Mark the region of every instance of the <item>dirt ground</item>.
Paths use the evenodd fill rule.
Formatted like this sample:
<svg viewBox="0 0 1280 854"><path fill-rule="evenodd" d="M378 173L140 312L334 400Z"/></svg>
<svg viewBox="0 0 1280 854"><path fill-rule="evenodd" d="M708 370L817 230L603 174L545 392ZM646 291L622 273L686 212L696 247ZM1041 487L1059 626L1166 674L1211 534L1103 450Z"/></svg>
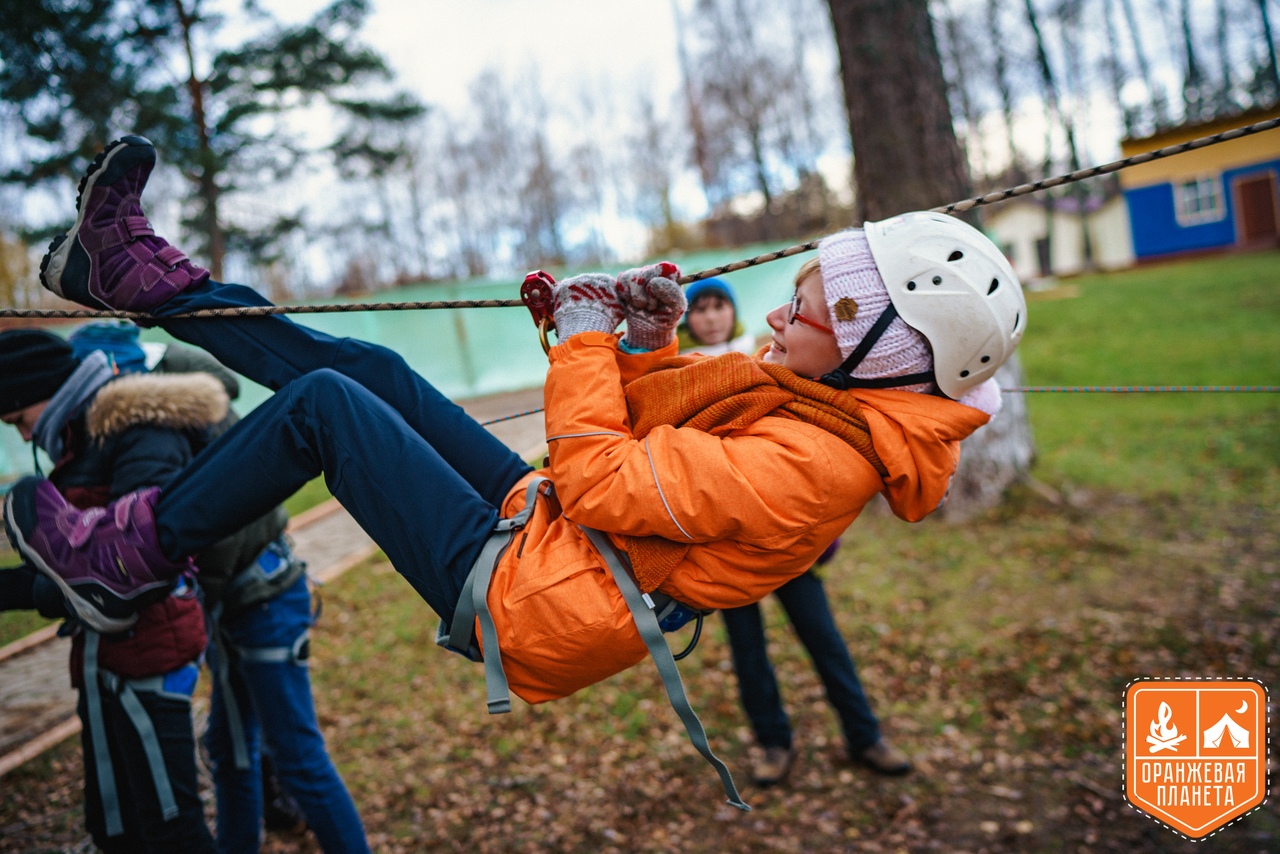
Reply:
<svg viewBox="0 0 1280 854"><path fill-rule="evenodd" d="M844 763L839 732L815 675L776 606L766 607L774 658L801 753L785 786L745 792L755 810L744 814L725 805L714 775L689 746L647 663L567 699L494 718L485 715L480 669L432 648L435 620L385 562L357 568L325 588L325 616L316 632L313 676L324 730L378 851L664 851L1253 852L1280 851L1280 808L1275 800L1202 843L1187 842L1127 805L1121 794L1120 702L1126 683L1139 676L1253 676L1274 687L1280 666L1280 621L1274 608L1280 575L1274 508L1246 502L1213 507L1171 497L1081 496L1054 502L1029 490L1002 512L965 527L928 523L912 527L875 514L859 520L825 574L832 603L888 735L916 757L917 770L905 779L883 780ZM66 744L2 780L0 852L86 851L79 804L81 766L76 744ZM718 752L744 782L752 750L721 628L713 619L699 649L681 666L690 694ZM310 837L270 837L264 851L318 851Z"/></svg>

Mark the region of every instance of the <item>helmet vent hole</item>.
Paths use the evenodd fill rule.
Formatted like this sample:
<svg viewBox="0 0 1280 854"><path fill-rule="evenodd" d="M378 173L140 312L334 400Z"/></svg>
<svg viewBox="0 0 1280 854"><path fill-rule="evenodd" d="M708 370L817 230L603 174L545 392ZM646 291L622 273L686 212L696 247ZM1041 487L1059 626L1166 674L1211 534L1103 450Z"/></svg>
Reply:
<svg viewBox="0 0 1280 854"><path fill-rule="evenodd" d="M916 282L912 281L909 281L906 286L908 290L915 290L916 286Z"/></svg>
<svg viewBox="0 0 1280 854"><path fill-rule="evenodd" d="M998 289L999 285L999 279L993 278L987 293L987 295L991 295L993 293Z"/></svg>
<svg viewBox="0 0 1280 854"><path fill-rule="evenodd" d="M970 372L967 370L962 370L960 373L960 378L964 378L968 377Z"/></svg>
<svg viewBox="0 0 1280 854"><path fill-rule="evenodd" d="M963 258L963 252L959 250L954 250L948 257L948 262L954 262L959 260Z"/></svg>
<svg viewBox="0 0 1280 854"><path fill-rule="evenodd" d="M1013 331L1017 331L1020 325L1020 321L1021 317L1020 312L1015 315L1015 322L1013 327Z"/></svg>
<svg viewBox="0 0 1280 854"><path fill-rule="evenodd" d="M936 286L942 283L942 276L934 276L932 279L932 283Z"/></svg>
<svg viewBox="0 0 1280 854"><path fill-rule="evenodd" d="M985 364L990 362L990 356L985 355L981 357L981 362Z"/></svg>

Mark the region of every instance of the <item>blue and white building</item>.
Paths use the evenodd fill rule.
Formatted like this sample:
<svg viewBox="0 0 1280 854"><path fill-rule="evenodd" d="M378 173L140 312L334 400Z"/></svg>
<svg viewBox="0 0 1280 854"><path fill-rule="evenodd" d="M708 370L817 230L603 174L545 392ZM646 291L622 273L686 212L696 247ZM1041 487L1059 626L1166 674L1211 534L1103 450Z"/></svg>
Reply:
<svg viewBox="0 0 1280 854"><path fill-rule="evenodd" d="M1280 246L1280 128L1271 130L1120 170L1119 177L1128 208L1134 254L1139 262L1195 253ZM1165 130L1146 138L1122 140L1121 149L1125 157L1169 146L1280 116L1280 105L1271 108Z"/></svg>

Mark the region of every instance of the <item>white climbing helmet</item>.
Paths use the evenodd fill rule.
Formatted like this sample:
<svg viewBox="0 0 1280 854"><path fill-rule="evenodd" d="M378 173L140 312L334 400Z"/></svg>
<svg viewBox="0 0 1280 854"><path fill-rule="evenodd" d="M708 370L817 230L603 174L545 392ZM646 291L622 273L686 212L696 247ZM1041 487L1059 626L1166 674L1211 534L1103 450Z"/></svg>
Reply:
<svg viewBox="0 0 1280 854"><path fill-rule="evenodd" d="M1026 327L1026 305L1021 286L1009 262L992 241L976 229L951 216L933 212L914 212L863 225L873 258L895 308L904 321L927 338L933 353L935 380L940 390L952 399L959 399L966 391L993 376L1014 351Z"/></svg>

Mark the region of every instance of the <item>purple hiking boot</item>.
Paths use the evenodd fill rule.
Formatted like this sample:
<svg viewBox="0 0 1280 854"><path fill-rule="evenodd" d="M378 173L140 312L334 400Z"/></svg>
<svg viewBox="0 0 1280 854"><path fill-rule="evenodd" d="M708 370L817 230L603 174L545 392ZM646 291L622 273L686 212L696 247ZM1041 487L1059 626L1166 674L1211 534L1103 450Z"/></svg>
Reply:
<svg viewBox="0 0 1280 854"><path fill-rule="evenodd" d="M156 487L127 494L105 508L78 509L69 504L49 480L30 475L16 482L4 504L4 523L10 541L26 562L55 582L80 620L91 628L104 633L124 631L135 623L138 610L166 595L179 575L193 569L190 559L174 562L165 557L159 547L153 507L161 489Z"/></svg>
<svg viewBox="0 0 1280 854"><path fill-rule="evenodd" d="M107 308L124 311L146 312L188 288L203 282L210 274L191 263L183 253L155 234L142 209L140 198L157 158L151 142L139 136L126 136L109 144L95 159L80 182L75 225L66 234L54 238L40 266L42 285L60 296L92 308Z"/></svg>

